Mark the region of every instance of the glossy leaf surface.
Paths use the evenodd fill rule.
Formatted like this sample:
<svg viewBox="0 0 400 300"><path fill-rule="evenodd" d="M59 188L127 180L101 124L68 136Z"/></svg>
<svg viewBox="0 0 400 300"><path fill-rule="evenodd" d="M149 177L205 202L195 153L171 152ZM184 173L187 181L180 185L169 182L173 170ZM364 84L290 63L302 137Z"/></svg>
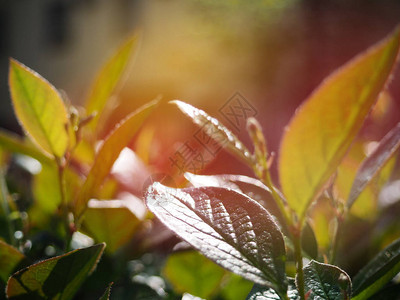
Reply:
<svg viewBox="0 0 400 300"><path fill-rule="evenodd" d="M72 299L77 290L86 278L94 269L105 247L105 244L99 244L94 246L73 251L60 256L45 260L19 271L10 277L7 286L6 292L9 299Z"/></svg>
<svg viewBox="0 0 400 300"><path fill-rule="evenodd" d="M46 153L60 157L64 155L68 145L68 137L66 127L68 120L67 112L61 97L57 90L47 81L38 74L15 60L11 59L9 79L10 91L15 113L21 125L34 142Z"/></svg>
<svg viewBox="0 0 400 300"><path fill-rule="evenodd" d="M385 86L395 64L399 49L399 30L397 29L393 34L374 47L354 59L327 78L313 93L297 111L287 128L283 137L280 149L279 168L281 186L289 204L296 211L299 216L303 217L309 205L320 192L344 156L352 141L362 125L368 113L375 102L378 95Z"/></svg>
<svg viewBox="0 0 400 300"><path fill-rule="evenodd" d="M155 107L156 103L154 102L148 104L127 116L122 122L118 124L110 134L104 141L96 156L94 163L77 197L75 211L78 216L83 212L89 199L94 196L96 191L110 172L113 165L123 148L127 146L140 128L143 123Z"/></svg>
<svg viewBox="0 0 400 300"><path fill-rule="evenodd" d="M264 286L261 286L257 284L255 284L250 292L247 297L246 300L279 300L281 299L277 293L273 290ZM294 281L289 283L288 289L287 296L289 300L299 300L300 298L297 291Z"/></svg>
<svg viewBox="0 0 400 300"><path fill-rule="evenodd" d="M313 260L304 267L304 276L305 290L308 295L308 299L315 299L336 300L349 299L351 295L351 279L345 272L336 266L320 263Z"/></svg>
<svg viewBox="0 0 400 300"><path fill-rule="evenodd" d="M25 256L15 248L0 240L0 279L6 282L11 274L12 274L19 265L19 264L25 260Z"/></svg>
<svg viewBox="0 0 400 300"><path fill-rule="evenodd" d="M363 268L357 274L354 278L353 282L354 290L352 299L367 299L387 284L396 274L400 272L400 239L391 244L377 255Z"/></svg>
<svg viewBox="0 0 400 300"><path fill-rule="evenodd" d="M347 202L348 207L351 207L352 205L367 185L388 161L398 149L400 145L400 122L396 127L389 132L381 141L375 150L370 155L367 159L364 160L358 171L350 192Z"/></svg>
<svg viewBox="0 0 400 300"><path fill-rule="evenodd" d="M96 113L98 114L93 118L88 126L92 128L96 128L100 117L109 99L113 94L118 86L124 78L124 74L135 51L138 41L138 37L134 35L134 37L125 42L117 51L106 63L99 72L90 91L86 104L87 114Z"/></svg>
<svg viewBox="0 0 400 300"><path fill-rule="evenodd" d="M204 111L184 102L177 100L175 100L170 102L178 106L178 108L196 124L202 128L202 133L207 135L221 146L225 148L248 164L252 166L252 156L249 150L245 146L229 129L216 119L210 116Z"/></svg>
<svg viewBox="0 0 400 300"><path fill-rule="evenodd" d="M287 285L285 271L285 261L286 257L283 238L282 234L272 217L261 205L243 194L227 189L215 187L191 188L181 190L166 187L156 182L150 187L146 196L146 201L149 208L163 223L207 257L225 268L254 282L274 288L280 294L285 293Z"/></svg>
<svg viewBox="0 0 400 300"><path fill-rule="evenodd" d="M219 175L200 175L189 173L185 173L185 177L189 180L192 185L196 187L207 186L211 186L222 187L232 189L237 191L243 193L259 203L268 210L268 212L275 216L281 220L281 214L276 204L268 187L266 186L260 181L254 178L242 175L233 175L229 174Z"/></svg>

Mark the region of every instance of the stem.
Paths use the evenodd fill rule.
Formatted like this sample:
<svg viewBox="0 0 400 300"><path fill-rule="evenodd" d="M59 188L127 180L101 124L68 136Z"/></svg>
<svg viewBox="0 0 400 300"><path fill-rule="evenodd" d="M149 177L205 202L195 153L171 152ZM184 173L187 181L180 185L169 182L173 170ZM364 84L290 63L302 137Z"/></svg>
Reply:
<svg viewBox="0 0 400 300"><path fill-rule="evenodd" d="M301 227L298 227L298 230L294 233L293 234L293 238L295 255L296 269L297 276L296 281L299 294L301 300L305 300L304 278L303 267L302 255L301 240Z"/></svg>
<svg viewBox="0 0 400 300"><path fill-rule="evenodd" d="M58 158L56 161L58 169L58 175L60 188L61 202L61 210L66 236L66 241L65 250L68 251L70 250L70 245L72 238L72 234L70 228L69 214L68 205L66 198L66 189L64 177L65 164L63 164Z"/></svg>
<svg viewBox="0 0 400 300"><path fill-rule="evenodd" d="M1 202L6 219L8 230L8 232L11 244L16 247L16 241L14 235L15 230L14 225L10 218L10 211L8 203L8 191L7 186L5 181L4 172L2 167L0 167L0 188L1 194L0 196L2 201Z"/></svg>
<svg viewBox="0 0 400 300"><path fill-rule="evenodd" d="M331 247L330 256L330 264L335 264L337 254L339 246L339 243L342 231L343 231L343 226L345 218L343 213L342 215L337 216L337 226L336 226Z"/></svg>
<svg viewBox="0 0 400 300"><path fill-rule="evenodd" d="M285 220L288 227L290 228L293 224L292 218L288 215L285 205L282 198L279 195L276 191L276 190L273 183L272 182L269 170L267 166L264 166L263 175L265 176L258 176L259 178L262 177L261 179L263 182L271 191L272 196L276 203L281 213Z"/></svg>

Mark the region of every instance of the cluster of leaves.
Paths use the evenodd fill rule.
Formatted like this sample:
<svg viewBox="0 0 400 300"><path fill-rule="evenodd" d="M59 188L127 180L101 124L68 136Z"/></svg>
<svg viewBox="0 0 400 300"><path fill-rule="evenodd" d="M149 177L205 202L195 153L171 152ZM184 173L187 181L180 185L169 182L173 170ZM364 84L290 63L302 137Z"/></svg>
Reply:
<svg viewBox="0 0 400 300"><path fill-rule="evenodd" d="M258 179L237 175L204 176L186 173L186 178L194 187L178 189L155 183L150 186L145 197L147 206L159 219L152 218L141 198L143 185L151 174L149 170L128 146L157 105L156 100L128 115L103 137L107 121L137 44L137 36L124 43L99 72L82 107L72 106L65 95L36 73L15 60L10 61L9 81L11 98L17 118L26 134L24 139L4 130L0 130L0 285L6 287L6 296L11 299L71 299L75 296L109 299L112 282L125 275L129 291L118 291L119 281L114 284L113 296L122 298L175 299L191 299L196 297L222 299L338 299L396 298L399 294L399 284L392 280L400 270L399 220L394 214L399 194L395 194L384 209L378 206L378 194L398 181L396 154L400 144L400 124L391 130L366 157L362 150L366 142L357 135L378 97L387 95L386 87L399 54L400 33L397 29L393 34L331 75L298 110L284 134L280 150L278 167L280 186L275 185L270 174L273 155L269 153L260 125L253 117L248 120L248 131L254 145L253 153L226 127L203 111L181 101L172 101L178 108L253 170ZM176 243L172 234L158 220L188 243L178 244L182 249L198 249L204 256L192 251L178 251L167 258L163 271L170 287L158 276L161 263L148 267L146 261L157 260L154 250L155 244L167 240ZM357 226L373 232L373 228L379 228L374 245L368 240L356 247L348 229ZM101 284L100 293L87 295L80 287L97 266L96 285ZM351 261L366 248L376 256L361 268ZM22 167L31 174L26 183L20 173ZM23 187L24 182L31 186L31 190Z"/></svg>
<svg viewBox="0 0 400 300"><path fill-rule="evenodd" d="M396 29L389 37L343 66L324 81L296 112L286 129L281 142L278 165L280 188L272 181L270 173L272 155L269 151L260 126L254 118L249 119L247 128L254 145L253 153L221 123L201 110L181 101L172 101L178 108L198 125L207 128L206 133L243 161L253 170L258 179L234 175L205 176L187 173L186 177L194 187L180 189L172 188L156 183L149 187L146 196L147 206L162 222L184 240L212 261L254 283L253 287L246 299L397 299L400 295L400 285L393 279L400 271L400 246L398 217L393 217L398 221L383 223L385 209L379 205L377 191L383 190L385 182L396 179L396 154L400 144L400 122L383 138L365 158L360 152L365 141L358 137L359 131L378 98L384 96L399 53L400 43L400 30ZM374 249L358 240L345 241L362 218L371 227L378 226L381 243ZM361 268L347 270L349 261L344 258L350 255L357 244L361 244L363 253L370 251L377 254ZM394 210L400 198L398 192L393 197L398 200L388 202L386 210Z"/></svg>
<svg viewBox="0 0 400 300"><path fill-rule="evenodd" d="M17 118L26 135L25 139L4 130L0 130L0 197L1 203L0 274L1 286L6 287L6 297L12 299L72 299L88 275L92 273L105 251L110 260L117 252L121 258L115 269L121 261L137 257L147 251L145 245L149 245L149 236L152 232L151 219L142 200L142 187L124 184L133 178L142 184L151 173L128 146L157 104L156 100L129 114L102 138L111 108L117 104L115 95L122 83L137 47L138 37L134 36L125 42L100 70L89 92L83 108L71 105L66 96L38 74L14 59L10 59L9 84L11 98ZM13 181L13 176L19 176L21 167L30 172L31 190L20 188L25 182L20 176ZM107 299L112 285L106 286L114 279L111 275L101 281L100 293L97 298L106 290L101 299ZM129 244L135 238L135 245Z"/></svg>

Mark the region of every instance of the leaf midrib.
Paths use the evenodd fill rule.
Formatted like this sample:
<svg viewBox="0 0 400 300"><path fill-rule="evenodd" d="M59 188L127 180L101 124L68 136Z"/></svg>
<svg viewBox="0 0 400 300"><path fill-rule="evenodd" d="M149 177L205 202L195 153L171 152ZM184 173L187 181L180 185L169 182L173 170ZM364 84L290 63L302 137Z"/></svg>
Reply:
<svg viewBox="0 0 400 300"><path fill-rule="evenodd" d="M258 263L254 262L254 260L246 254L241 251L241 250L237 249L236 245L233 244L223 239L223 235L222 235L220 230L217 229L213 226L207 222L207 219L203 217L200 213L198 213L196 209L192 209L189 205L184 202L179 200L176 195L172 195L172 196L191 210L205 223L209 226L216 232L217 232L219 236L221 236L220 240L226 243L238 251L245 258L254 265L252 266L255 267L262 272L268 280L272 283L276 285L277 286L270 287L276 290L280 290L276 287L279 287L279 283L273 278L270 277L268 273L265 273L265 271L259 267L258 268ZM259 253L258 249L260 248L258 246L257 248L257 253ZM200 231L200 230L195 227L193 228L195 228ZM235 234L236 236L236 231Z"/></svg>

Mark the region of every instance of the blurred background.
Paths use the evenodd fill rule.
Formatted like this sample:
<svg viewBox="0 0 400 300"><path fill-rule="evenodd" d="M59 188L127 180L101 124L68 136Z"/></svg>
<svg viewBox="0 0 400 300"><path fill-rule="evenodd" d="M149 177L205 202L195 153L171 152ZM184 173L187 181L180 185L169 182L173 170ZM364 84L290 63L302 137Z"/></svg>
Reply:
<svg viewBox="0 0 400 300"><path fill-rule="evenodd" d="M248 106L250 115L255 115L263 126L271 151L277 151L281 134L296 108L327 75L357 54L386 36L400 21L400 0L338 0L334 1L298 0L185 0L113 0L0 0L0 127L20 133L20 128L12 111L7 82L9 57L13 57L36 71L58 88L64 90L74 104L79 105L84 99L96 72L126 37L139 30L142 35L140 46L128 79L119 94L120 105L114 109L108 127L141 105L161 95L164 101L179 99L201 108L222 121L250 147L244 122L231 123L224 110L239 102ZM196 127L173 106L165 104L155 114L145 129L145 138L139 138L139 154L146 163L165 173L174 167L171 159L185 142L196 143ZM399 120L400 98L400 77L398 73L390 87L392 98L388 104L385 117L380 119L379 130L374 132L376 140ZM232 157L223 151L217 151L210 156L208 167L201 168L204 173L233 173L252 174L249 170L239 164L228 164Z"/></svg>

